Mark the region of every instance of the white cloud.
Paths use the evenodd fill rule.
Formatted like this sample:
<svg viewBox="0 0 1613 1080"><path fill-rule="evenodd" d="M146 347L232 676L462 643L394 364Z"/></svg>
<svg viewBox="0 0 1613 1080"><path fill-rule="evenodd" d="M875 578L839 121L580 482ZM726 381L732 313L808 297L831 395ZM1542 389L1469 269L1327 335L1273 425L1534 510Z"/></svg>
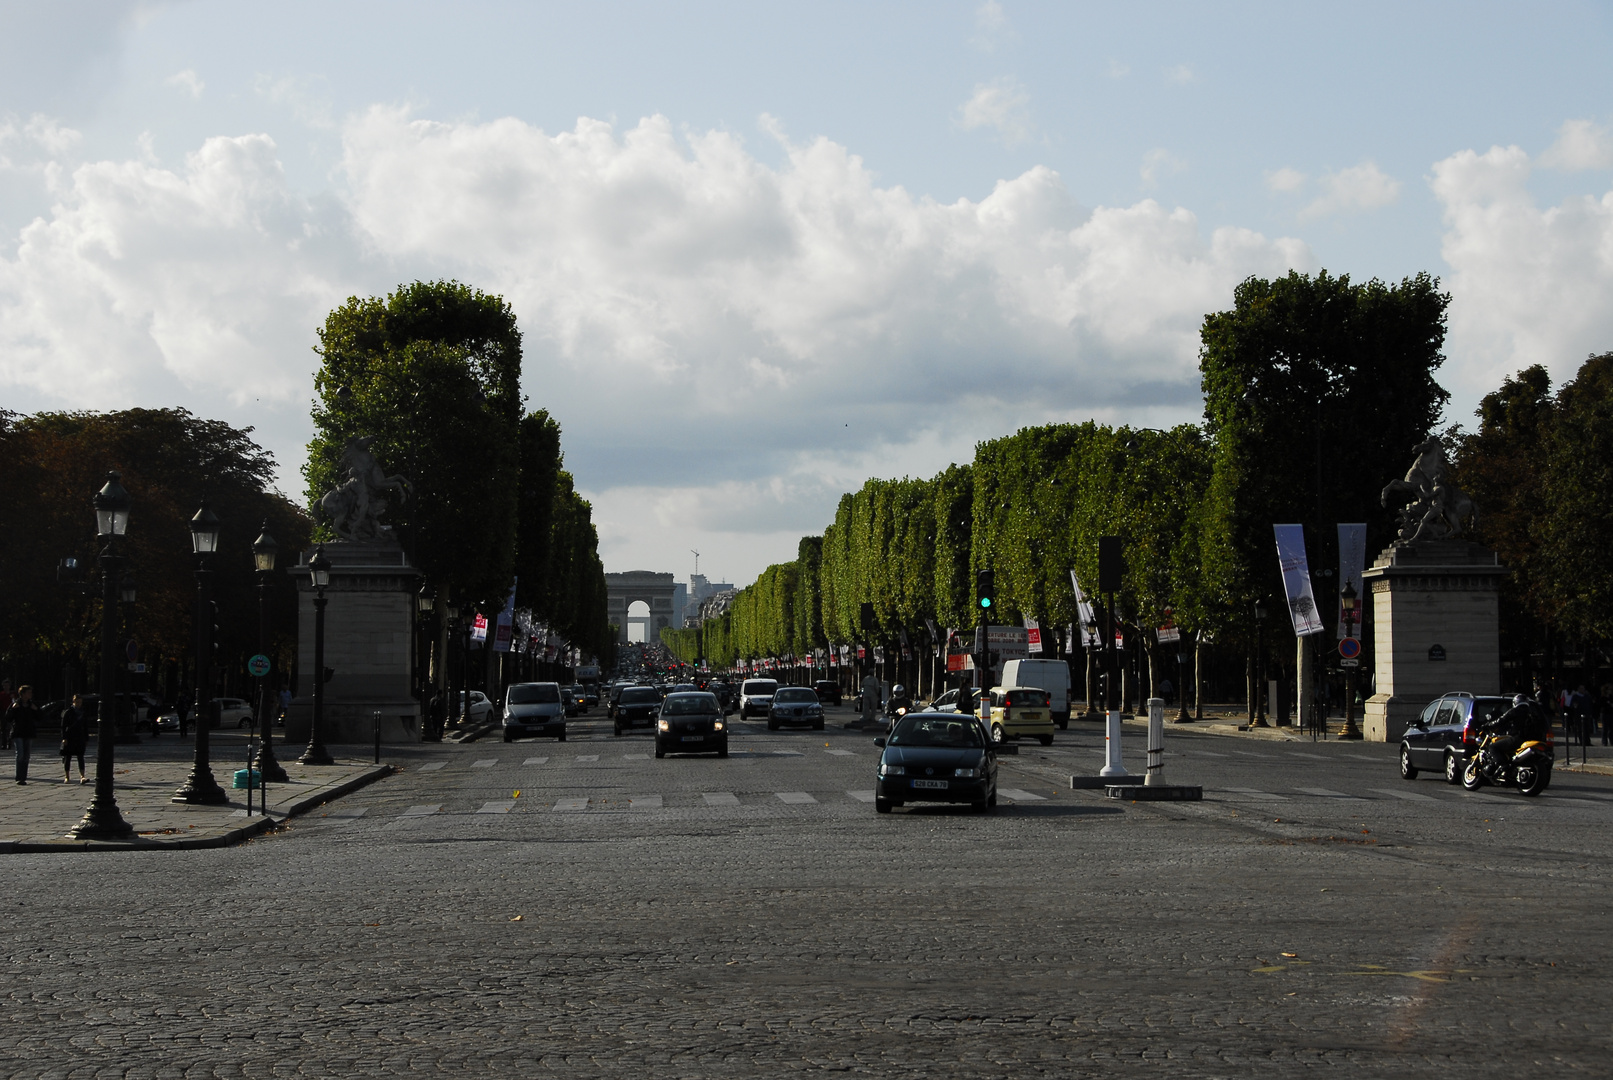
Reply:
<svg viewBox="0 0 1613 1080"><path fill-rule="evenodd" d="M1613 193L1571 198L1547 209L1537 206L1527 187L1532 165L1523 149L1511 146L1457 153L1434 165L1432 187L1443 208L1446 231L1441 250L1452 271L1445 282L1451 293L1449 354L1453 364L1443 379L1460 398L1474 402L1520 368L1536 363L1545 364L1559 380L1572 374L1586 355L1613 349L1613 308L1606 300L1613 292Z"/></svg>
<svg viewBox="0 0 1613 1080"><path fill-rule="evenodd" d="M1145 154L1139 170L1141 181L1145 187L1151 188L1156 186L1161 176L1181 172L1186 168L1186 163L1163 148L1155 148Z"/></svg>
<svg viewBox="0 0 1613 1080"><path fill-rule="evenodd" d="M23 154L28 161L40 164L49 159L58 159L73 152L82 142L81 133L74 129L63 126L54 118L41 114L34 114L25 121L9 114L0 116L0 169L17 167L7 151Z"/></svg>
<svg viewBox="0 0 1613 1080"><path fill-rule="evenodd" d="M259 96L273 103L287 107L300 122L319 130L333 130L337 127L333 115L333 106L322 79L299 76L284 76L277 79L261 73L254 81L254 90Z"/></svg>
<svg viewBox="0 0 1613 1080"><path fill-rule="evenodd" d="M1196 74L1191 65L1185 64L1180 64L1166 70L1166 79L1174 84L1183 85L1196 81Z"/></svg>
<svg viewBox="0 0 1613 1080"><path fill-rule="evenodd" d="M1113 79L1119 79L1123 78L1129 74L1131 69L1130 67L1117 59L1111 59L1108 64L1107 71L1107 75Z"/></svg>
<svg viewBox="0 0 1613 1080"><path fill-rule="evenodd" d="M1028 90L1010 77L990 83L977 84L972 97L958 109L957 124L966 131L986 127L993 128L999 133L1005 145L1012 146L1025 142L1031 137L1032 129L1028 114L1029 98Z"/></svg>
<svg viewBox="0 0 1613 1080"><path fill-rule="evenodd" d="M193 98L200 98L205 86L203 81L193 69L185 69L171 76L165 80L165 84L176 87L187 93Z"/></svg>
<svg viewBox="0 0 1613 1080"><path fill-rule="evenodd" d="M1268 189L1274 192L1287 193L1296 191L1303 187L1307 180L1306 174L1288 167L1284 167L1274 171L1270 171L1265 174L1265 182Z"/></svg>
<svg viewBox="0 0 1613 1080"><path fill-rule="evenodd" d="M1300 219L1311 219L1338 214L1376 209L1394 203L1398 198L1402 183L1384 173L1370 160L1359 165L1323 175L1317 182L1322 194L1300 211Z"/></svg>
<svg viewBox="0 0 1613 1080"><path fill-rule="evenodd" d="M1602 170L1613 168L1613 130L1588 120L1568 120L1560 127L1557 140L1538 158L1541 166L1565 171Z"/></svg>
<svg viewBox="0 0 1613 1080"><path fill-rule="evenodd" d="M1012 38L1013 34L1005 10L999 0L986 0L977 7L975 14L975 24L976 32L969 42L976 47L987 52L995 51L997 45Z"/></svg>

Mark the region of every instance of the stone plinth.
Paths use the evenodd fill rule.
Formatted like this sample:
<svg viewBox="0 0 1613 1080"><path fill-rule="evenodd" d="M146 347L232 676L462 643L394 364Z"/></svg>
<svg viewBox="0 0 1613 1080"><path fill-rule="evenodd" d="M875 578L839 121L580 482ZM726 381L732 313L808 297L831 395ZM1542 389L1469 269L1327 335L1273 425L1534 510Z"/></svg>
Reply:
<svg viewBox="0 0 1613 1080"><path fill-rule="evenodd" d="M325 686L323 740L327 743L370 743L374 737L375 714L380 713L383 742L416 742L421 738L421 706L411 693L413 631L420 574L398 544L339 541L323 545L332 566L325 616L325 665L335 673ZM314 592L305 566L312 552L305 552L295 571L299 592L298 691L287 719L285 740L294 747L307 739L313 708L315 615Z"/></svg>
<svg viewBox="0 0 1613 1080"><path fill-rule="evenodd" d="M1498 626L1498 586L1509 570L1499 565L1493 551L1460 540L1411 543L1399 542L1384 551L1363 577L1372 597L1374 623L1374 667L1377 691L1365 704L1364 731L1367 741L1396 742L1429 701L1448 692L1465 691L1478 695L1499 693L1500 661Z"/></svg>

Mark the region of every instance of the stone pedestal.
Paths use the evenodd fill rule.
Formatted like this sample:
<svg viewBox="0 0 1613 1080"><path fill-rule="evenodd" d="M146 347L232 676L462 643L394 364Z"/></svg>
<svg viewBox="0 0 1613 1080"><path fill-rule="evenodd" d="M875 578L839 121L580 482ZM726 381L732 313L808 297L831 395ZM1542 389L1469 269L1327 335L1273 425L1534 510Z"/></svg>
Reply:
<svg viewBox="0 0 1613 1080"><path fill-rule="evenodd" d="M1364 735L1368 741L1396 742L1429 701L1448 692L1465 691L1478 695L1499 693L1498 586L1508 572L1489 549L1462 541L1427 541L1414 544L1399 542L1384 551L1362 577L1373 598L1375 693L1365 704Z"/></svg>
<svg viewBox="0 0 1613 1080"><path fill-rule="evenodd" d="M335 673L325 687L323 741L328 744L373 742L377 711L383 742L418 742L421 734L421 705L412 695L412 643L420 572L410 565L403 549L394 542L367 543L340 541L323 545L332 566L325 618L325 665ZM304 552L294 575L299 591L298 690L287 719L285 741L293 747L307 740L312 716L314 679L315 595L305 566L311 552Z"/></svg>

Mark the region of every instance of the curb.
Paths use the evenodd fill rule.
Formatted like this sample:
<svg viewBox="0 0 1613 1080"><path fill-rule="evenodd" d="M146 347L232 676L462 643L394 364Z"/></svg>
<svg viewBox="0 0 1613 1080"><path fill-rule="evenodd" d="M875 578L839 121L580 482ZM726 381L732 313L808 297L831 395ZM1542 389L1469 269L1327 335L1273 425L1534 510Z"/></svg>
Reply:
<svg viewBox="0 0 1613 1080"><path fill-rule="evenodd" d="M374 766L334 787L316 790L278 810L223 833L191 839L165 840L142 838L120 841L93 841L68 838L50 841L0 841L0 854L53 853L87 851L201 850L232 846L265 832L292 817L301 815L334 799L342 797L394 773L396 769L389 765Z"/></svg>

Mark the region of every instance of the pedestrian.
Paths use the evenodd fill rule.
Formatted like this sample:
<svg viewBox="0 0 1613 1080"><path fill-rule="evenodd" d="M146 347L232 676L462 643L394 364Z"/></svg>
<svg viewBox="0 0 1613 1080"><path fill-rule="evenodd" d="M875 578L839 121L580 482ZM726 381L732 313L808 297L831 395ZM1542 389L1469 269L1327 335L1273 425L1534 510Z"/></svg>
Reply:
<svg viewBox="0 0 1613 1080"><path fill-rule="evenodd" d="M12 736L12 745L15 752L16 770L15 776L17 785L26 785L31 749L31 743L37 732L38 724L38 711L32 702L32 686L25 685L18 688L15 700L6 713Z"/></svg>
<svg viewBox="0 0 1613 1080"><path fill-rule="evenodd" d="M278 726L284 727L292 702L292 694L288 687L283 686L280 690L278 696L279 705Z"/></svg>
<svg viewBox="0 0 1613 1080"><path fill-rule="evenodd" d="M88 721L83 709L82 695L74 694L70 706L62 712L60 753L64 770L64 784L71 782L71 761L76 757L78 765L81 785L86 783L85 756L88 736Z"/></svg>
<svg viewBox="0 0 1613 1080"><path fill-rule="evenodd" d="M1591 701L1584 684L1580 684L1568 697L1568 715L1572 717L1575 725L1577 738L1582 747L1589 747L1592 723Z"/></svg>
<svg viewBox="0 0 1613 1080"><path fill-rule="evenodd" d="M13 702L13 696L11 690L11 680L7 678L0 681L0 748L11 749L12 745L11 724L9 717L9 710Z"/></svg>

